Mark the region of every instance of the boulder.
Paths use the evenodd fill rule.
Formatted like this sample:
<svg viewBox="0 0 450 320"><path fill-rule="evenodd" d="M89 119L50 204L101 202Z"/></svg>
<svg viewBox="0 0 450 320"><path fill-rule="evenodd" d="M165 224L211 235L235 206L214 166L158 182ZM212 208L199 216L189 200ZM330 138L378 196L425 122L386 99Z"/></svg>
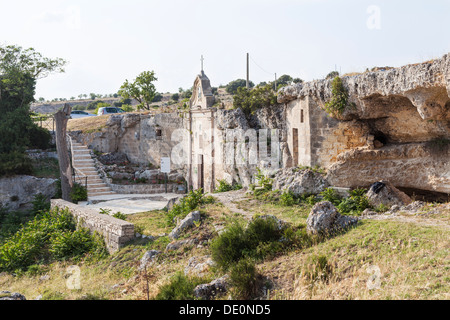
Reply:
<svg viewBox="0 0 450 320"><path fill-rule="evenodd" d="M229 286L228 282L229 276L225 275L225 276L220 278L213 281L208 284L202 284L197 286L194 290L194 295L198 298L204 299L205 300L209 300L219 294L222 294L227 292Z"/></svg>
<svg viewBox="0 0 450 320"><path fill-rule="evenodd" d="M26 299L26 297L21 294L17 293L12 293L8 291L1 291L0 294L0 300L20 301L25 301Z"/></svg>
<svg viewBox="0 0 450 320"><path fill-rule="evenodd" d="M206 274L214 264L213 260L208 256L200 257L195 256L195 257L190 258L190 259L187 266L185 267L184 272L186 276L204 277Z"/></svg>
<svg viewBox="0 0 450 320"><path fill-rule="evenodd" d="M56 179L38 178L31 176L15 176L13 177L0 178L0 205L7 207L10 210L26 210L32 208L32 202L37 195L40 194L44 195L47 199L51 199L56 193Z"/></svg>
<svg viewBox="0 0 450 320"><path fill-rule="evenodd" d="M302 170L298 168L289 168L280 170L275 174L273 181L273 190L283 190L292 192L295 196L299 196L305 194L318 194L325 190L329 185L324 176L319 173L309 169Z"/></svg>
<svg viewBox="0 0 450 320"><path fill-rule="evenodd" d="M151 251L147 251L141 259L140 261L140 265L139 270L143 270L148 264L153 264L156 258L161 252L156 250L149 250Z"/></svg>
<svg viewBox="0 0 450 320"><path fill-rule="evenodd" d="M124 153L118 152L114 152L110 153L107 153L102 155L98 157L98 159L101 163L105 165L117 164L119 165L128 162L128 158L127 157Z"/></svg>
<svg viewBox="0 0 450 320"><path fill-rule="evenodd" d="M181 233L185 230L195 225L195 223L200 221L201 217L201 215L199 211L195 211L190 213L181 221L179 223L171 232L168 236L172 239L178 239Z"/></svg>
<svg viewBox="0 0 450 320"><path fill-rule="evenodd" d="M357 223L359 218L348 216L342 216L331 202L325 201L316 204L313 208L307 220L307 231L312 234L317 235L329 235L333 234L338 231L345 229Z"/></svg>
<svg viewBox="0 0 450 320"><path fill-rule="evenodd" d="M392 183L383 180L375 183L371 186L367 194L368 199L370 204L374 207L378 207L382 204L388 207L391 207L395 205L401 206L405 206L413 202L411 198L403 192L394 187Z"/></svg>
<svg viewBox="0 0 450 320"><path fill-rule="evenodd" d="M194 245L199 242L195 239L185 239L187 240L176 241L171 243L167 245L165 250L168 252L169 251L175 251L184 246Z"/></svg>

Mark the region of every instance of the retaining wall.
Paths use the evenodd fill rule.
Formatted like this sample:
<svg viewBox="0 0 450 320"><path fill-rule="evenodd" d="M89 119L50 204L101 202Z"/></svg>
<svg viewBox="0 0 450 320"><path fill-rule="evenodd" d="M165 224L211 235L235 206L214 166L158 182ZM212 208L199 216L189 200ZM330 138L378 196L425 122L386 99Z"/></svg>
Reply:
<svg viewBox="0 0 450 320"><path fill-rule="evenodd" d="M95 210L84 207L59 199L54 199L50 201L52 209L58 207L61 209L68 209L77 221L77 222L81 222L83 227L87 228L92 232L96 231L103 235L107 248L110 253L117 251L128 242L134 239L135 235L134 230L134 224L113 217L108 215L97 213Z"/></svg>

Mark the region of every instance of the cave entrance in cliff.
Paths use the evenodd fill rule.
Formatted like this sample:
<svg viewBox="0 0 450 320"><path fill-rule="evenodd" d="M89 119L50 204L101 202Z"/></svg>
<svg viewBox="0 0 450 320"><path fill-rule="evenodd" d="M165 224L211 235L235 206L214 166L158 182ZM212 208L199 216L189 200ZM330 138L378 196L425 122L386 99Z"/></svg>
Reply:
<svg viewBox="0 0 450 320"><path fill-rule="evenodd" d="M412 198L413 200L418 201L443 203L450 202L450 194L443 193L439 192L420 189L413 188L409 188L397 187L398 189L406 194Z"/></svg>
<svg viewBox="0 0 450 320"><path fill-rule="evenodd" d="M374 134L374 143L376 147L381 147L387 145L389 142L389 137L381 131L376 131Z"/></svg>

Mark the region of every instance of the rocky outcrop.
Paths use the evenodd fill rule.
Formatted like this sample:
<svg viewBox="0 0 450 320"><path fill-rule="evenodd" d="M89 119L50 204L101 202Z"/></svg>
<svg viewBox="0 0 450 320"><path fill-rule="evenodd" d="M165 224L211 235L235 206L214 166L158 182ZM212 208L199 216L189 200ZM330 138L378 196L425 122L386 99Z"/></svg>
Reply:
<svg viewBox="0 0 450 320"><path fill-rule="evenodd" d="M145 253L141 259L140 262L139 270L143 270L147 265L152 264L154 263L158 255L162 253L161 252L157 250L150 250Z"/></svg>
<svg viewBox="0 0 450 320"><path fill-rule="evenodd" d="M213 260L208 256L201 257L195 256L191 258L190 258L187 265L184 270L184 274L187 276L191 276L198 277L200 278L205 276L209 271L214 264Z"/></svg>
<svg viewBox="0 0 450 320"><path fill-rule="evenodd" d="M310 214L307 220L307 231L314 235L331 235L342 230L344 230L349 227L356 224L358 222L358 218L349 216L344 216L340 214L334 205L331 202L325 201L316 204L312 209Z"/></svg>
<svg viewBox="0 0 450 320"><path fill-rule="evenodd" d="M8 291L1 291L0 294L0 300L18 301L25 301L26 299L27 298L23 295L18 293L12 293Z"/></svg>
<svg viewBox="0 0 450 320"><path fill-rule="evenodd" d="M12 210L26 210L32 208L32 202L37 195L41 194L50 200L57 192L56 179L38 178L31 176L16 176L12 177L0 178L0 205L4 206Z"/></svg>
<svg viewBox="0 0 450 320"><path fill-rule="evenodd" d="M176 227L175 227L168 236L172 239L178 239L181 233L185 230L191 227L195 226L195 223L200 222L201 217L201 213L199 211L196 211L189 213L183 220L178 223Z"/></svg>
<svg viewBox="0 0 450 320"><path fill-rule="evenodd" d="M409 144L391 145L377 150L363 149L361 148L352 150L341 154L337 157L337 161L328 168L327 173L327 179L330 184L337 186L351 188L363 187L368 188L374 181L389 180L397 187L412 188L433 191L437 191L445 193L450 193L450 162L448 161L450 154L449 150L435 151L427 147L427 143L411 143Z"/></svg>
<svg viewBox="0 0 450 320"><path fill-rule="evenodd" d="M389 97L403 97L408 99L416 109L422 119L427 120L450 120L449 104L450 88L450 54L446 54L442 58L427 62L409 65L398 68L376 71L370 71L352 76L342 77L344 85L348 90L350 102L353 102L356 106L354 110L349 109L341 118L346 119L358 118L363 119L371 119L378 118L388 113L389 104L387 104L384 98ZM312 98L321 106L331 99L331 88L332 78L293 85L281 89L278 94L278 103L284 103L307 96Z"/></svg>
<svg viewBox="0 0 450 320"><path fill-rule="evenodd" d="M370 188L367 194L368 199L371 206L376 207L384 205L390 208L395 205L400 206L405 206L413 202L411 198L403 192L394 187L391 182L385 181L381 181L373 184Z"/></svg>
<svg viewBox="0 0 450 320"><path fill-rule="evenodd" d="M209 300L217 296L218 295L226 293L229 287L229 276L225 276L215 280L208 284L202 284L198 286L194 289L194 293L195 297L200 298L204 300Z"/></svg>
<svg viewBox="0 0 450 320"><path fill-rule="evenodd" d="M292 192L296 196L307 194L318 194L325 190L329 185L326 179L322 174L309 169L290 168L279 170L275 175L273 182L273 190L284 190Z"/></svg>

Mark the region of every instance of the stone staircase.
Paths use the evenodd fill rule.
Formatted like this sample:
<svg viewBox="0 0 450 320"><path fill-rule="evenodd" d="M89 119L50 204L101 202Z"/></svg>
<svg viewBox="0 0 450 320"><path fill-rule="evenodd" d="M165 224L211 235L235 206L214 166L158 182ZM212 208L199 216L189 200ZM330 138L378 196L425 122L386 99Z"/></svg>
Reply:
<svg viewBox="0 0 450 320"><path fill-rule="evenodd" d="M72 141L72 164L77 173L76 181L83 185L84 185L87 176L87 182L88 198L96 196L111 195L115 194L108 185L103 182L99 175L95 166L94 161L91 156L90 151L87 147L79 143Z"/></svg>

